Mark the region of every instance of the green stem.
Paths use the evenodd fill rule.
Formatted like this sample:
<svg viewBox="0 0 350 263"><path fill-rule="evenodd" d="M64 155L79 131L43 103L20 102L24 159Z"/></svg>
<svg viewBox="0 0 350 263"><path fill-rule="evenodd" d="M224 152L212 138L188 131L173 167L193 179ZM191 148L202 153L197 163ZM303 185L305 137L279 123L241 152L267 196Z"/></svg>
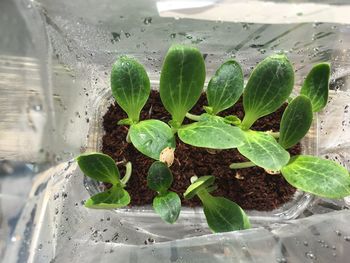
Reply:
<svg viewBox="0 0 350 263"><path fill-rule="evenodd" d="M234 163L230 164L229 168L232 169L239 169L252 167L256 166L253 162L247 161L249 162Z"/></svg>
<svg viewBox="0 0 350 263"><path fill-rule="evenodd" d="M121 179L121 183L125 186L129 180L131 176L132 172L132 166L131 162L127 162L125 166L126 166L126 169L124 177Z"/></svg>
<svg viewBox="0 0 350 263"><path fill-rule="evenodd" d="M208 189L204 189L200 190L198 193L197 191L197 195L203 204L210 200L210 197L212 197L210 193L206 190Z"/></svg>
<svg viewBox="0 0 350 263"><path fill-rule="evenodd" d="M242 122L240 126L243 130L249 130L250 128L257 119L258 118L254 118L256 117L248 114L247 113L244 117Z"/></svg>
<svg viewBox="0 0 350 263"><path fill-rule="evenodd" d="M199 121L200 120L200 116L199 115L195 115L188 112L187 114L186 112L186 116L185 114L186 118L187 118L194 121Z"/></svg>
<svg viewBox="0 0 350 263"><path fill-rule="evenodd" d="M126 142L129 143L131 143L130 134L130 129L129 127L128 132L126 138Z"/></svg>

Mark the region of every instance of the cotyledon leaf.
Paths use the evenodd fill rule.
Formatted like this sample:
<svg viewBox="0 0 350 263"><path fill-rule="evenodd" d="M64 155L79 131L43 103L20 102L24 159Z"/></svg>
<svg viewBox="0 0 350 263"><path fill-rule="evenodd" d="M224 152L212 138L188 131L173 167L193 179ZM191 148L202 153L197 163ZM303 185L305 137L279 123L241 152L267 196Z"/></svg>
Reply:
<svg viewBox="0 0 350 263"><path fill-rule="evenodd" d="M113 187L103 192L97 194L89 198L85 203L85 207L99 209L114 209L126 206L130 203L130 197L127 191L122 188L123 187L117 186L113 186Z"/></svg>
<svg viewBox="0 0 350 263"><path fill-rule="evenodd" d="M83 173L87 176L98 181L114 184L119 184L120 180L120 176L119 171L113 159L107 155L101 153L94 152L90 153L87 153L80 155L76 158L78 164Z"/></svg>
<svg viewBox="0 0 350 263"><path fill-rule="evenodd" d="M181 140L185 143L198 147L202 147L214 149L228 149L235 148L239 146L243 145L244 136L243 132L240 128L232 126L229 124L227 124L223 118L216 116L211 116L208 114L203 114L211 117L206 118L201 118L202 120L193 123L188 125L183 126L178 129L178 135Z"/></svg>
<svg viewBox="0 0 350 263"><path fill-rule="evenodd" d="M172 115L173 125L180 126L186 114L195 104L199 98L203 88L205 79L205 66L203 57L199 50L193 47L181 45L172 45L170 48L165 58L161 72L160 83L160 96L163 104L167 111Z"/></svg>
<svg viewBox="0 0 350 263"><path fill-rule="evenodd" d="M215 180L215 177L213 176L201 176L187 188L184 194L184 198L186 199L190 199L194 197L199 191L208 187L212 186Z"/></svg>
<svg viewBox="0 0 350 263"><path fill-rule="evenodd" d="M238 147L238 151L244 156L258 166L269 170L276 171L280 170L283 166L287 164L290 158L289 153L270 135L264 132L261 132L249 130L244 132L245 136L244 144Z"/></svg>
<svg viewBox="0 0 350 263"><path fill-rule="evenodd" d="M178 218L181 210L181 201L179 197L176 193L170 191L166 193L165 194L156 196L153 200L153 207L157 214L159 214L162 219L166 222L171 224L175 222Z"/></svg>
<svg viewBox="0 0 350 263"><path fill-rule="evenodd" d="M292 65L285 55L273 55L268 57L258 64L251 74L243 94L243 103L245 114L242 124L242 128L246 130L250 128L253 123L259 118L275 111L287 100L293 88L294 82L294 71Z"/></svg>
<svg viewBox="0 0 350 263"><path fill-rule="evenodd" d="M212 196L204 190L198 194L203 204L204 212L208 225L213 232L225 232L245 229L250 227L249 220L244 211L235 203L223 197L216 197Z"/></svg>
<svg viewBox="0 0 350 263"><path fill-rule="evenodd" d="M237 62L233 60L229 60L223 64L219 68L209 82L206 94L208 100L208 104L211 108L212 114L216 114L223 110L228 108L235 104L242 94L244 85L243 72L240 66Z"/></svg>
<svg viewBox="0 0 350 263"><path fill-rule="evenodd" d="M147 180L147 186L151 189L160 193L166 192L170 187L173 181L173 176L168 166L164 163L159 161L155 161L151 166L148 171Z"/></svg>
<svg viewBox="0 0 350 263"><path fill-rule="evenodd" d="M313 112L317 112L321 110L326 106L328 99L329 84L330 72L330 65L327 63L321 63L314 66L309 73L306 78L301 89L301 94L307 96L311 100Z"/></svg>
<svg viewBox="0 0 350 263"><path fill-rule="evenodd" d="M133 122L139 122L139 115L141 110L145 104L149 96L150 92L150 81L146 72L143 66L137 61L133 58L126 56L121 56L114 64L112 68L111 75L111 83L112 93L115 99L118 104L127 114L129 119Z"/></svg>
<svg viewBox="0 0 350 263"><path fill-rule="evenodd" d="M327 160L312 156L302 155L297 156L293 156L288 164L282 168L281 172L285 179L293 186L303 191L311 193L322 197L331 198L342 198L350 195L350 176L348 171L340 165L330 160Z"/></svg>
<svg viewBox="0 0 350 263"><path fill-rule="evenodd" d="M156 160L159 160L160 154L165 147L175 148L175 139L172 131L170 127L165 123L161 121L157 120L145 120L135 124L131 125L130 130L130 137L131 141L135 148L145 155L146 155Z"/></svg>
<svg viewBox="0 0 350 263"><path fill-rule="evenodd" d="M278 142L283 148L288 149L296 144L305 136L309 129L312 123L313 117L312 107L310 99L306 96L300 95L291 101L285 110L282 117L280 125L280 134Z"/></svg>

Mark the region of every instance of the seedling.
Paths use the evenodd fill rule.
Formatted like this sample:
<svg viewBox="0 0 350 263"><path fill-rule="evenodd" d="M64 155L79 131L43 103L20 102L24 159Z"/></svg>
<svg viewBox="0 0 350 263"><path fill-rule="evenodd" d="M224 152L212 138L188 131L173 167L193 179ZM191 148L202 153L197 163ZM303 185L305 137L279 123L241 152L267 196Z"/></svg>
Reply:
<svg viewBox="0 0 350 263"><path fill-rule="evenodd" d="M206 94L208 103L201 115L194 115L189 112L198 100L203 90L205 78L205 65L203 57L197 48L180 45L173 45L166 55L161 73L159 90L161 100L165 108L171 115L171 120L167 123L154 119L140 120L140 113L150 94L150 82L144 67L133 58L122 55L113 66L111 77L112 94L119 105L127 114L127 119L118 120L118 124L130 126L126 140L134 145L136 149L145 155L156 160L149 169L147 180L148 187L158 193L153 202L154 209L165 222L174 223L178 218L181 207L180 197L169 189L174 179L169 168L174 161L175 139L176 134L182 142L198 147L220 150L237 148L237 150L250 161L230 164L231 169L241 169L258 165L272 174L282 174L291 185L306 192L329 198L341 198L350 195L350 176L347 170L335 162L307 155L290 156L287 150L297 144L307 133L311 126L314 112L322 110L327 104L330 67L326 62L315 65L307 76L297 97L292 99L291 95L294 85L294 71L292 65L285 55L277 54L266 58L256 66L249 78L245 88L242 69L236 61L230 60L221 65L209 82ZM250 224L247 215L237 204L223 197L216 197L210 194L215 189L213 176L204 176L199 179L195 178L184 194L185 199L189 199L197 195L202 202L209 227L216 233L249 228ZM77 160L80 167L88 177L114 185L108 190L92 197L84 205L95 208L117 208L129 204L130 198L124 188L131 172L131 164L127 164L125 178L119 179L119 170L111 158L103 154L93 153L79 156ZM289 103L283 114L279 132L253 130L253 124L260 118L276 111L285 101ZM245 115L242 120L233 115L223 116L222 112L235 104L242 95ZM183 125L184 118L191 119L192 123Z"/></svg>
<svg viewBox="0 0 350 263"><path fill-rule="evenodd" d="M85 206L89 208L106 209L113 209L122 207L127 206L130 202L130 197L128 193L124 188L129 179L131 175L132 167L130 161L126 165L126 170L125 175L121 180L119 170L115 163L113 159L107 155L99 153L88 153L80 155L76 158L78 165L85 175L97 181L112 184L112 187L105 191L97 194L91 197L85 202Z"/></svg>
<svg viewBox="0 0 350 263"><path fill-rule="evenodd" d="M149 188L157 192L158 194L153 200L153 207L156 213L166 222L171 224L175 222L178 218L180 213L181 207L181 201L179 197L175 192L169 191L169 189L173 181L173 176L170 170L166 164L159 161L155 161L151 166L148 172L147 180L147 184Z"/></svg>
<svg viewBox="0 0 350 263"><path fill-rule="evenodd" d="M201 201L203 205L204 212L208 225L213 232L226 232L230 231L246 229L250 228L250 223L248 218L242 208L235 203L223 197L216 197L211 195L210 192L216 188L212 186L216 178L212 176L203 176L198 178L194 177L191 178L192 184L189 186L184 194L185 199L190 199L197 195Z"/></svg>

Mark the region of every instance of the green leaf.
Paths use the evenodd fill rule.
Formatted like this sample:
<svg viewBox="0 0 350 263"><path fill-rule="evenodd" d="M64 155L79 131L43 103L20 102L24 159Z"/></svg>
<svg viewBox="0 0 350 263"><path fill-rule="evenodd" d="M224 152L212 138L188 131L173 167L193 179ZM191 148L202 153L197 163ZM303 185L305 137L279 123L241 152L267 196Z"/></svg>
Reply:
<svg viewBox="0 0 350 263"><path fill-rule="evenodd" d="M151 166L148 171L147 182L147 186L151 189L158 192L159 193L163 193L167 191L170 187L173 181L173 176L170 170L166 164L162 162L158 161L155 161Z"/></svg>
<svg viewBox="0 0 350 263"><path fill-rule="evenodd" d="M292 65L285 55L275 55L268 57L258 64L256 68L253 71L249 79L243 94L243 103L245 114L242 124L242 128L247 130L259 118L275 111L287 100L293 88L294 82L294 73Z"/></svg>
<svg viewBox="0 0 350 263"><path fill-rule="evenodd" d="M210 186L214 183L215 179L215 177L213 176L201 176L193 183L188 187L184 194L184 198L186 199L190 199L194 197L198 192Z"/></svg>
<svg viewBox="0 0 350 263"><path fill-rule="evenodd" d="M235 203L225 198L221 197L215 197L204 191L203 191L198 194L203 204L204 208L204 212L208 225L213 232L226 232L245 229L250 227L249 219L241 208Z"/></svg>
<svg viewBox="0 0 350 263"><path fill-rule="evenodd" d="M112 68L111 77L111 83L112 93L115 99L118 104L127 114L129 118L134 122L138 122L140 113L148 98L150 93L150 81L146 72L143 66L134 59L126 56L121 56L115 63Z"/></svg>
<svg viewBox="0 0 350 263"><path fill-rule="evenodd" d="M120 176L119 171L113 159L107 155L100 153L94 152L92 153L82 154L76 158L78 164L83 173L87 176L98 181L114 184L115 185L120 183Z"/></svg>
<svg viewBox="0 0 350 263"><path fill-rule="evenodd" d="M276 141L272 136L264 132L261 132L248 130L244 132L245 136L244 144L238 147L238 151L244 156L258 166L262 167L266 169L275 171L279 170L288 163L290 156L288 152L280 145Z"/></svg>
<svg viewBox="0 0 350 263"><path fill-rule="evenodd" d="M118 125L128 125L128 126L133 124L134 123L131 119L127 118L123 119L122 119L117 122Z"/></svg>
<svg viewBox="0 0 350 263"><path fill-rule="evenodd" d="M178 136L184 143L192 145L198 147L202 147L214 149L228 149L235 148L243 144L244 135L241 129L227 124L223 118L215 116L211 116L207 114L202 114L206 116L210 116L210 118L201 117L200 121L187 125L183 126L178 129Z"/></svg>
<svg viewBox="0 0 350 263"><path fill-rule="evenodd" d="M173 223L178 219L180 213L181 207L181 201L179 197L176 193L169 191L164 195L160 195L155 197L153 201L153 207L156 213L160 215L161 219L168 223L172 224Z"/></svg>
<svg viewBox="0 0 350 263"><path fill-rule="evenodd" d="M206 94L207 94L208 105L212 108L212 114L216 114L234 105L242 94L244 85L243 72L240 66L237 62L233 60L229 60L223 64L219 68L209 82Z"/></svg>
<svg viewBox="0 0 350 263"><path fill-rule="evenodd" d="M193 47L180 45L172 45L170 48L165 58L161 72L160 83L160 96L163 104L166 109L172 116L173 121L176 123L176 126L180 126L187 112L195 105L201 94L205 79L205 66L203 57L197 49Z"/></svg>
<svg viewBox="0 0 350 263"><path fill-rule="evenodd" d="M310 99L305 96L301 95L292 100L292 101L287 107L284 112L282 118L280 125L280 130L279 143L283 148L287 149L293 146L299 142L306 134L311 126L313 117L312 107Z"/></svg>
<svg viewBox="0 0 350 263"><path fill-rule="evenodd" d="M340 165L332 161L318 158L318 157L303 155L292 157L290 161L281 171L285 179L293 186L303 191L311 193L322 197L331 198L342 198L350 195L350 176L348 171Z"/></svg>
<svg viewBox="0 0 350 263"><path fill-rule="evenodd" d="M330 65L327 63L321 63L314 66L309 73L306 78L301 89L301 94L306 96L310 98L312 105L313 112L317 112L321 110L326 106L328 99L329 82L330 74Z"/></svg>
<svg viewBox="0 0 350 263"><path fill-rule="evenodd" d="M145 120L131 126L130 129L130 137L131 141L135 148L145 155L150 157L156 160L159 160L160 154L163 149L167 147L175 148L175 139L172 131L170 127L165 123L161 121L157 120Z"/></svg>
<svg viewBox="0 0 350 263"><path fill-rule="evenodd" d="M123 187L117 186L113 186L112 188L107 190L107 191L99 193L89 198L85 203L85 207L91 208L102 209L114 209L126 206L130 203L130 197L127 191L122 188Z"/></svg>

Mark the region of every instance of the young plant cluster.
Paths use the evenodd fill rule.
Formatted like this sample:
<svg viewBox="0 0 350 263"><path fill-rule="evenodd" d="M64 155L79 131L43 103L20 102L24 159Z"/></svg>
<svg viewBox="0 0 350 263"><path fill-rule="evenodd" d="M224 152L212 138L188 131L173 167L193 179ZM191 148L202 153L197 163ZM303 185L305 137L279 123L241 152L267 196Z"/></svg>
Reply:
<svg viewBox="0 0 350 263"><path fill-rule="evenodd" d="M285 55L279 54L267 57L255 67L245 87L243 73L240 65L235 60L229 60L221 65L209 82L206 93L208 104L201 115L194 115L189 112L198 100L203 90L205 79L205 64L202 54L194 47L173 44L166 55L161 72L159 93L165 109L172 115L168 124L156 119L140 120L140 113L150 94L150 81L143 66L133 58L122 55L113 66L111 76L112 93L117 103L127 114L128 118L119 120L118 125L130 125L126 141L132 143L137 150L155 160L149 170L147 180L148 187L158 193L153 202L154 209L165 222L174 223L180 214L181 204L180 198L176 193L169 191L173 178L169 167L172 163L175 146L175 135L184 143L197 147L220 150L237 148L237 150L250 161L230 164L230 169L240 169L255 166L261 167L270 173L279 173L293 186L303 191L327 198L341 198L350 195L350 175L344 167L332 161L313 156L305 155L290 156L287 150L299 142L307 133L311 126L314 113L323 109L327 105L330 70L329 64L321 63L314 66L306 77L298 96L291 97L294 84L294 71L292 65ZM192 178L191 184L184 194L184 198L189 199L197 195L203 204L204 212L209 226L215 233L249 228L250 224L247 215L237 204L225 198L210 195L215 188L213 176L206 175ZM96 180L113 184L109 190L91 197L86 203L86 207L101 208L115 208L127 205L131 199L124 188L130 173L131 165L127 166L125 178L119 179L119 171L110 157L97 153L83 154L77 158L79 166L86 175ZM263 131L255 131L251 129L256 120L277 110L286 101L290 102L282 115L279 132ZM242 95L245 114L243 120L234 115L219 116L220 112L233 106ZM184 118L192 120L191 124L183 125Z"/></svg>

